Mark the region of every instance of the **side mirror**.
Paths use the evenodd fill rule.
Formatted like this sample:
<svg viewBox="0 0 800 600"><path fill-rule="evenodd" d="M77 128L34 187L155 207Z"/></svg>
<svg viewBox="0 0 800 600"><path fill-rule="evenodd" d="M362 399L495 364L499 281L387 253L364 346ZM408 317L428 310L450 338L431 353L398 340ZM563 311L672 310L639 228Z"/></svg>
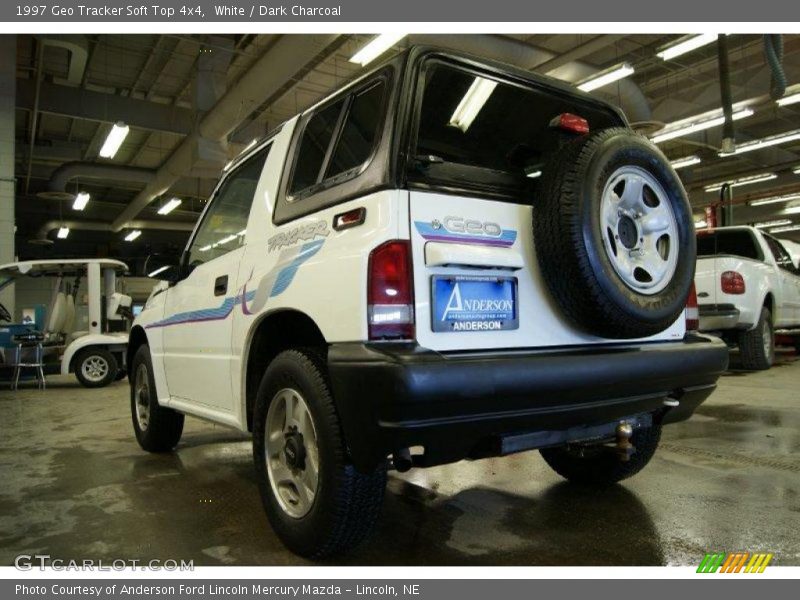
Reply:
<svg viewBox="0 0 800 600"><path fill-rule="evenodd" d="M180 278L180 255L162 254L152 254L146 259L143 270L145 275L150 278L163 281L174 282Z"/></svg>

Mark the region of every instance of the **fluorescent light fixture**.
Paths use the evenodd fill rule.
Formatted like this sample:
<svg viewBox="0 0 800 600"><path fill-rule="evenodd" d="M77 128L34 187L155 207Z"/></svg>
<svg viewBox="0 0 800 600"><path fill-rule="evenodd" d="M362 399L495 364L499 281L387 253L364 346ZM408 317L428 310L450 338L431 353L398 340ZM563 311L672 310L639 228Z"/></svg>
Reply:
<svg viewBox="0 0 800 600"><path fill-rule="evenodd" d="M795 231L800 230L800 224L795 225L774 228L769 230L770 233L779 233Z"/></svg>
<svg viewBox="0 0 800 600"><path fill-rule="evenodd" d="M154 277L159 274L165 271L171 267L171 265L165 265L163 266L158 268L151 272L146 276L150 277Z"/></svg>
<svg viewBox="0 0 800 600"><path fill-rule="evenodd" d="M215 244L213 245L223 245L233 241L237 239L238 235L236 234L232 234L220 240Z"/></svg>
<svg viewBox="0 0 800 600"><path fill-rule="evenodd" d="M374 38L349 59L350 62L359 64L363 66L367 65L397 43L407 35L407 33L386 33L378 35Z"/></svg>
<svg viewBox="0 0 800 600"><path fill-rule="evenodd" d="M57 233L57 238L62 239L66 239L70 233L70 229L67 227L60 227Z"/></svg>
<svg viewBox="0 0 800 600"><path fill-rule="evenodd" d="M800 167L793 169L793 173L797 175L800 175Z"/></svg>
<svg viewBox="0 0 800 600"><path fill-rule="evenodd" d="M589 92L629 76L634 73L634 69L629 63L625 62L614 66L598 73L577 84L578 89L585 92Z"/></svg>
<svg viewBox="0 0 800 600"><path fill-rule="evenodd" d="M696 155L691 155L693 156L688 156L671 161L671 166L676 170L693 165L697 164L703 161Z"/></svg>
<svg viewBox="0 0 800 600"><path fill-rule="evenodd" d="M800 214L800 206L794 206L784 209L781 214Z"/></svg>
<svg viewBox="0 0 800 600"><path fill-rule="evenodd" d="M172 198L157 210L158 214L162 215L166 215L173 211L174 209L182 203L182 200L178 198Z"/></svg>
<svg viewBox="0 0 800 600"><path fill-rule="evenodd" d="M527 178L537 178L541 176L543 171L539 170L533 170L531 171L526 173Z"/></svg>
<svg viewBox="0 0 800 600"><path fill-rule="evenodd" d="M785 106L793 104L800 102L800 92L779 98L776 102L779 106Z"/></svg>
<svg viewBox="0 0 800 600"><path fill-rule="evenodd" d="M101 157L110 159L115 156L124 140L127 136L130 130L129 126L122 122L116 122L108 134L99 154Z"/></svg>
<svg viewBox="0 0 800 600"><path fill-rule="evenodd" d="M723 185L727 183L732 187L736 187L758 183L778 178L775 173L762 173L760 174L738 178L738 179L723 181L707 186L704 188L706 192L718 191L722 189Z"/></svg>
<svg viewBox="0 0 800 600"><path fill-rule="evenodd" d="M769 147L793 141L800 140L800 129L798 129L755 140L738 145L734 151L729 153L721 152L719 154L720 158L744 153Z"/></svg>
<svg viewBox="0 0 800 600"><path fill-rule="evenodd" d="M702 219L694 222L695 228L698 229L706 228L707 226L707 221Z"/></svg>
<svg viewBox="0 0 800 600"><path fill-rule="evenodd" d="M718 34L702 34L698 35L691 35L681 38L674 43L667 46L656 53L658 57L664 60L670 60L713 42L717 40Z"/></svg>
<svg viewBox="0 0 800 600"><path fill-rule="evenodd" d="M90 194L85 192L81 192L76 195L72 208L75 210L81 211L84 210L90 199Z"/></svg>
<svg viewBox="0 0 800 600"><path fill-rule="evenodd" d="M465 132L470 126L491 95L497 85L497 82L477 76L456 108L448 124L457 127Z"/></svg>
<svg viewBox="0 0 800 600"><path fill-rule="evenodd" d="M693 133L709 129L723 124L725 119L723 115L714 115L713 112L711 116L699 116L686 119L668 125L654 135L650 140L657 144L669 140L689 135ZM754 115L754 110L747 108L733 111L732 120L738 120Z"/></svg>
<svg viewBox="0 0 800 600"><path fill-rule="evenodd" d="M777 219L779 220L774 220L762 222L755 223L753 227L760 228L765 228L782 226L787 225L792 223L792 219Z"/></svg>
<svg viewBox="0 0 800 600"><path fill-rule="evenodd" d="M139 230L133 230L125 236L124 240L128 242L131 242L135 240L141 235L141 231Z"/></svg>
<svg viewBox="0 0 800 600"><path fill-rule="evenodd" d="M211 243L210 245L206 245L200 248L199 247L199 251L204 252L209 251L212 247Z"/></svg>
<svg viewBox="0 0 800 600"><path fill-rule="evenodd" d="M773 196L759 199L748 202L748 205L753 207L771 204L788 202L795 200L800 200L800 193L793 193L777 196Z"/></svg>

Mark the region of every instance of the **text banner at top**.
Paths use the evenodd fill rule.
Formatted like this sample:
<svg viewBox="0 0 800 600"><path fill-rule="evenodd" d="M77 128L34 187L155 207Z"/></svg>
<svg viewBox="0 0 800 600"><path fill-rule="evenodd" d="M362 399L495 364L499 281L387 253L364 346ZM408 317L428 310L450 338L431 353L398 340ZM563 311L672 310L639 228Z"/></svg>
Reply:
<svg viewBox="0 0 800 600"><path fill-rule="evenodd" d="M783 0L761 0L755 4L748 0L671 0L667 2L643 2L639 0L572 0L565 2L542 0L305 0L298 2L267 2L256 0L234 0L230 2L217 2L210 0L171 0L160 3L125 0L64 0L52 2L21 2L17 0L6 0L0 4L0 22L52 23L56 22L115 23L154 22L189 23L217 22L246 23L293 22L297 23L354 22L439 22L443 23L498 22L624 22L785 23L800 22L800 3Z"/></svg>

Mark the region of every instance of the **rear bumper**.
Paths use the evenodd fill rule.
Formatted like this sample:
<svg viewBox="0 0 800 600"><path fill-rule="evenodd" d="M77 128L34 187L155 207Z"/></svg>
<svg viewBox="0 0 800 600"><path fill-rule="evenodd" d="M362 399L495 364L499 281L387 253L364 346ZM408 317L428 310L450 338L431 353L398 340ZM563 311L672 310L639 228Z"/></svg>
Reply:
<svg viewBox="0 0 800 600"><path fill-rule="evenodd" d="M700 330L708 332L736 329L749 329L753 324L741 323L741 311L732 304L707 304L698 306Z"/></svg>
<svg viewBox="0 0 800 600"><path fill-rule="evenodd" d="M648 414L667 423L686 419L714 389L719 375L728 367L728 348L718 339L693 334L679 342L540 351L526 350L438 354L411 344L332 344L328 356L331 384L355 466L363 470L372 468L392 452L414 446L425 446L425 454L414 462L422 467L451 462L469 457L503 453L501 440L513 435L549 432L527 448L580 439L581 430L625 418ZM678 407L664 407L666 396L679 400Z"/></svg>

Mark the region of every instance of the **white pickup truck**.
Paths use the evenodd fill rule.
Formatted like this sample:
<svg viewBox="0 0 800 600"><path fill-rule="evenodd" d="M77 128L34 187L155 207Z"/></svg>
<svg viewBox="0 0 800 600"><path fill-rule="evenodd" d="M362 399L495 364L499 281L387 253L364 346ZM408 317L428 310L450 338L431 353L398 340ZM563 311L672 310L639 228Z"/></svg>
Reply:
<svg viewBox="0 0 800 600"><path fill-rule="evenodd" d="M718 333L729 345L740 347L742 366L748 369L769 369L774 362L776 329L800 330L800 272L782 242L754 227L737 226L698 231L698 259L695 280L698 299L701 331Z"/></svg>

